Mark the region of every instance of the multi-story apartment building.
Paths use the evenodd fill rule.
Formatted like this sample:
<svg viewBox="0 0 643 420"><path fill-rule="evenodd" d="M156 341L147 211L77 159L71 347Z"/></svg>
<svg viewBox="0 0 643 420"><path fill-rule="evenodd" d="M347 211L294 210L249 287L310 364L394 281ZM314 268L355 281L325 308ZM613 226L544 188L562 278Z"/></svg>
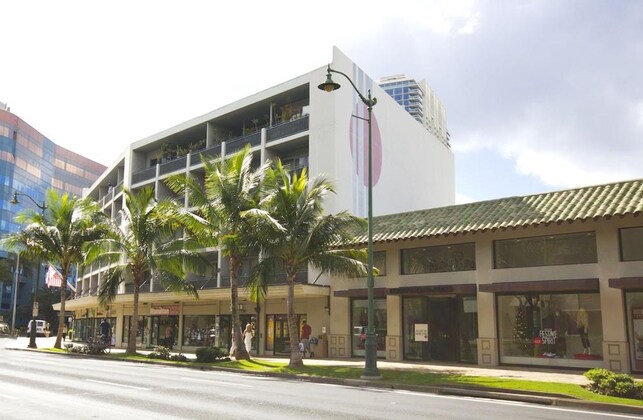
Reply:
<svg viewBox="0 0 643 420"><path fill-rule="evenodd" d="M446 145L450 146L450 138L446 123L446 111L443 105L433 90L424 79L418 82L414 79L405 75L395 75L391 76L383 77L378 81L379 86L383 89L394 99L405 108L407 112L435 136Z"/></svg>
<svg viewBox="0 0 643 420"><path fill-rule="evenodd" d="M22 196L19 204L11 204L15 192L26 194L38 203L43 203L46 190L52 187L57 190L79 196L83 195L83 189L89 187L106 170L105 166L79 155L56 144L10 111L6 104L0 103L0 175L2 179L0 186L0 236L15 232L20 228L14 221L15 215L23 208L37 208L30 200ZM24 326L31 315L32 292L37 278L41 287L44 279L44 270L40 270L42 276L38 277L38 264L27 263L24 259L18 268L17 308L16 327ZM0 250L0 258L3 264L10 266L13 271L14 279L3 278L2 287L0 294L0 314L7 319L10 315L13 296L16 264L15 255Z"/></svg>
<svg viewBox="0 0 643 420"><path fill-rule="evenodd" d="M174 197L163 181L171 174L186 173L201 180L204 175L202 160L225 158L249 144L257 162L279 157L295 171L307 166L310 175L325 174L333 181L337 193L324 203L329 213L347 210L358 216L367 216L366 148L367 126L365 121L354 116L365 116L365 107L347 81L336 80L345 87L331 94L319 90L317 86L326 79L326 65L310 72L134 143L113 163L88 191L87 195L100 202L105 212L116 219L123 206L123 188L134 189L153 185L158 198ZM454 204L454 161L452 152L442 141L418 124L364 72L335 48L331 66L350 76L362 93L370 89L378 101L373 110L373 178L374 214L387 214ZM230 320L229 269L217 249L210 249L205 253L212 265L206 276L189 278L199 289L199 299L163 292L153 281L146 284L141 295L139 345L148 346L162 343L162 333L168 326L178 330L176 347L189 349L212 343L223 346L230 344ZM132 311L130 290L125 286L109 308L99 306L97 295L101 282L101 267L93 267L78 283L77 292L65 307L75 313L74 335L81 339L93 333L101 317L109 317L114 327L117 345L125 345ZM285 286L273 286L262 304L253 304L242 290L242 322L253 320L257 329L253 352L277 354L289 351L286 321ZM308 318L318 333L322 326L327 326L330 291L326 277L305 270L299 274L300 283L296 287L296 310L302 319ZM243 267L246 271L254 261L250 258Z"/></svg>

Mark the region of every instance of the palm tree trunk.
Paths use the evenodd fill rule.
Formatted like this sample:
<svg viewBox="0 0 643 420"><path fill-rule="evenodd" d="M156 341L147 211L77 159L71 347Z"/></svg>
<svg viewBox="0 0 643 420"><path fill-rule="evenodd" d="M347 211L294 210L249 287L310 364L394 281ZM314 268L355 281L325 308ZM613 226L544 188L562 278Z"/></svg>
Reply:
<svg viewBox="0 0 643 420"><path fill-rule="evenodd" d="M289 366L291 368L300 368L304 366L302 357L302 353L299 349L300 336L299 333L299 327L294 308L294 296L295 274L290 274L289 272L288 277L287 311L288 324L289 328L290 346L291 352Z"/></svg>
<svg viewBox="0 0 643 420"><path fill-rule="evenodd" d="M231 301L232 327L232 338L234 350L232 356L237 360L243 359L246 360L250 360L250 356L242 339L242 333L241 329L238 305L238 274L241 264L240 257L232 255L230 257L230 279Z"/></svg>
<svg viewBox="0 0 643 420"><path fill-rule="evenodd" d="M133 282L133 307L132 318L130 324L130 328L128 337L128 341L126 353L132 354L136 354L136 339L139 326L138 312L139 298L141 280L136 275Z"/></svg>
<svg viewBox="0 0 643 420"><path fill-rule="evenodd" d="M60 298L61 306L60 304L59 322L58 324L56 342L55 340L54 348L58 349L62 349L62 340L63 328L65 320L65 316L67 279L67 272L63 271L65 272L61 273L62 278L61 285Z"/></svg>

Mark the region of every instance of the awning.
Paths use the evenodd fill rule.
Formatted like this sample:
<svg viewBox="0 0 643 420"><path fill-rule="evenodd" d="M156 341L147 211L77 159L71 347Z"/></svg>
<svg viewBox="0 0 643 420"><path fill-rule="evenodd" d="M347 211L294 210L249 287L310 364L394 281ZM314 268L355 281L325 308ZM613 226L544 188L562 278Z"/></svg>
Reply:
<svg viewBox="0 0 643 420"><path fill-rule="evenodd" d="M447 295L460 294L475 295L477 291L476 284L470 284L441 285L421 286L414 286L394 288L389 289L389 294L394 295Z"/></svg>
<svg viewBox="0 0 643 420"><path fill-rule="evenodd" d="M643 277L627 277L625 278L621 278L609 279L609 287L621 289L643 289Z"/></svg>
<svg viewBox="0 0 643 420"><path fill-rule="evenodd" d="M479 285L479 291L483 292L498 293L521 293L532 292L536 293L575 292L599 292L599 278L590 278L588 279L545 280L539 281L505 282L501 282Z"/></svg>

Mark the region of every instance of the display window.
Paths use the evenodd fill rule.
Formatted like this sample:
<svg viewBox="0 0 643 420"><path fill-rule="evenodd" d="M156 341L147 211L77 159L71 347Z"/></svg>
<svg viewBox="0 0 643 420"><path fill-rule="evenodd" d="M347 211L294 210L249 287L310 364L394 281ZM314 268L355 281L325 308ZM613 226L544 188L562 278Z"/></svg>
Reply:
<svg viewBox="0 0 643 420"><path fill-rule="evenodd" d="M365 344L368 322L368 299L354 299L352 303L352 352L353 356L365 356ZM376 337L376 341L377 357L386 357L385 344L387 332L387 322L386 299L374 299L374 325Z"/></svg>
<svg viewBox="0 0 643 420"><path fill-rule="evenodd" d="M184 316L183 329L183 345L190 346L211 346L215 344L215 340L217 336L217 325L215 315L190 315L188 316Z"/></svg>
<svg viewBox="0 0 643 420"><path fill-rule="evenodd" d="M597 293L542 294L529 293L497 296L499 340L500 344L500 363L522 364L587 368L602 366L601 348L603 339L600 297Z"/></svg>
<svg viewBox="0 0 643 420"><path fill-rule="evenodd" d="M639 372L643 371L643 291L638 291L634 292L626 292L625 296L626 298L627 323L628 335L630 338L630 353L632 370Z"/></svg>

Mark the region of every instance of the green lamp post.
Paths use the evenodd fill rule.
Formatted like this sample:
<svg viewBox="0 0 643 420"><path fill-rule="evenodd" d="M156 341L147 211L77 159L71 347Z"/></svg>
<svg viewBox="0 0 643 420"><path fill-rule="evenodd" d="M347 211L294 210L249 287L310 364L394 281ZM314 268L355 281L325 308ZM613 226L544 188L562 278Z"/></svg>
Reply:
<svg viewBox="0 0 643 420"><path fill-rule="evenodd" d="M340 84L333 81L331 73L336 73L345 77L349 82L361 100L366 105L368 112L368 118L353 116L356 118L366 120L368 124L368 217L368 240L367 251L368 255L367 264L368 322L365 344L365 368L361 377L363 379L382 379L377 367L376 338L374 327L374 287L373 264L373 222L372 187L372 108L377 103L377 99L371 96L371 90L369 89L366 97L362 94L350 78L344 73L340 71L332 69L329 64L327 71L327 77L325 82L319 85L318 88L329 93L340 88Z"/></svg>

